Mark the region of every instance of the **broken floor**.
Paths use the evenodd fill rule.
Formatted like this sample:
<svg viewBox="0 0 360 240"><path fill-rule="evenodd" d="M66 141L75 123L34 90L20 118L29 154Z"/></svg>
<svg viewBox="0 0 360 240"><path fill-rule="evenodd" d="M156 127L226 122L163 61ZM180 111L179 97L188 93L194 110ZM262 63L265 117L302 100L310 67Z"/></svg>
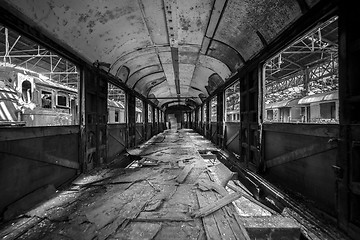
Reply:
<svg viewBox="0 0 360 240"><path fill-rule="evenodd" d="M0 238L5 239L118 239L196 239L300 239L300 225L291 218L282 215L256 201L240 182L236 180L236 175L218 161L211 151L218 149L212 143L190 130L167 130L137 148L128 151L129 154L137 159L125 168L117 168L117 161L79 176L67 189L58 192L49 200L16 219L0 230Z"/></svg>

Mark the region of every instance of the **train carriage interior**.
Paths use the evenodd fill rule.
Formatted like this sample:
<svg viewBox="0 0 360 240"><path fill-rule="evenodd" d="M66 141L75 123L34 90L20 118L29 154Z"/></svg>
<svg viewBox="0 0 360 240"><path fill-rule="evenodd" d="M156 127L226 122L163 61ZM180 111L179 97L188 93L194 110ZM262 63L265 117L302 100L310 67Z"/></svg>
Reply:
<svg viewBox="0 0 360 240"><path fill-rule="evenodd" d="M197 240L254 239L345 240L360 239L360 57L360 35L356 28L360 21L360 10L353 1L325 0L98 0L75 1L65 0L2 0L0 6L0 239L87 239L91 240L132 239L193 239Z"/></svg>

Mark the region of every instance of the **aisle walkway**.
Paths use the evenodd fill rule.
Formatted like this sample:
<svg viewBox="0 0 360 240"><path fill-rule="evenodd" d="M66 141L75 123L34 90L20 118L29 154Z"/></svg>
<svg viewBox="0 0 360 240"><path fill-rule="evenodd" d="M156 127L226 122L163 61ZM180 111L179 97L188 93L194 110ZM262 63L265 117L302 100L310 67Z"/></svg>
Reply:
<svg viewBox="0 0 360 240"><path fill-rule="evenodd" d="M117 161L80 177L74 181L69 189L59 192L55 197L19 218L15 223L6 228L0 230L0 236L4 239L114 239L162 239L166 240L179 239L263 239L279 236L300 239L300 228L293 220L285 218L264 206L258 206L241 186L240 182L229 180L236 178L236 174L231 172L211 154L211 150L216 150L215 146L199 135L189 130L167 130L139 147L128 151L133 156L137 158L128 168L117 168Z"/></svg>

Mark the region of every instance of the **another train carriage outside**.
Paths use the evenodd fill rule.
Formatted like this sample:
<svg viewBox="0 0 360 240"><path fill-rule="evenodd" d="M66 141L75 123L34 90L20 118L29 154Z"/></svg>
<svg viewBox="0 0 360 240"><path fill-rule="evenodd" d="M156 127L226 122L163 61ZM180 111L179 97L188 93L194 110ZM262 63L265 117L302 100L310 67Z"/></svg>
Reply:
<svg viewBox="0 0 360 240"><path fill-rule="evenodd" d="M265 117L266 121L273 122L278 122L309 123L339 123L339 113L338 115L339 104L338 91L332 91L328 92L310 95L302 98L286 100L283 101L266 104L265 109Z"/></svg>
<svg viewBox="0 0 360 240"><path fill-rule="evenodd" d="M53 82L44 78L37 77L35 73L29 74L25 71L14 68L2 67L1 71L0 86L1 97L0 102L1 110L0 117L1 125L43 126L66 125L73 125L78 124L78 96L77 89L69 87L59 83Z"/></svg>
<svg viewBox="0 0 360 240"><path fill-rule="evenodd" d="M123 103L121 102L109 99L108 100L108 123L126 123L125 107Z"/></svg>

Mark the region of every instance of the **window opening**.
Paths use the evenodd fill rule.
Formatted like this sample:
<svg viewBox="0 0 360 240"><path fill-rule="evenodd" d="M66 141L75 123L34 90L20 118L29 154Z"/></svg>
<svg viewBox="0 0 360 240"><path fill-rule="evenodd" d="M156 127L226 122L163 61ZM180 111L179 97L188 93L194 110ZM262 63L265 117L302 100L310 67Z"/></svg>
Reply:
<svg viewBox="0 0 360 240"><path fill-rule="evenodd" d="M136 119L136 123L143 123L144 119L143 118L143 101L137 98L136 97L135 104L135 109Z"/></svg>
<svg viewBox="0 0 360 240"><path fill-rule="evenodd" d="M217 122L217 98L215 95L214 99L213 97L210 103L211 107L211 113L210 111L211 118L211 122Z"/></svg>
<svg viewBox="0 0 360 240"><path fill-rule="evenodd" d="M25 103L29 103L32 99L32 92L31 90L32 86L30 82L31 81L26 80L22 82L22 98Z"/></svg>
<svg viewBox="0 0 360 240"><path fill-rule="evenodd" d="M232 85L225 90L225 114L226 118L225 121L228 122L239 122L240 120L240 82L238 81Z"/></svg>
<svg viewBox="0 0 360 240"><path fill-rule="evenodd" d="M18 125L29 126L49 126L70 125L79 124L78 89L80 77L77 66L65 58L60 56L44 47L11 29L4 26L0 25L0 53L0 72L2 73L0 77L0 95L6 96L0 99L0 105L6 106L6 109L0 109L9 113L7 118L0 118L0 125L5 125L14 126Z"/></svg>
<svg viewBox="0 0 360 240"><path fill-rule="evenodd" d="M68 97L64 94L65 95L61 94L58 93L57 98L57 106L62 107L68 107Z"/></svg>
<svg viewBox="0 0 360 240"><path fill-rule="evenodd" d="M126 96L124 90L110 83L108 83L108 123L126 123Z"/></svg>
<svg viewBox="0 0 360 240"><path fill-rule="evenodd" d="M115 111L115 122L119 122L119 111Z"/></svg>
<svg viewBox="0 0 360 240"><path fill-rule="evenodd" d="M264 99L265 103L264 118L264 122L307 123L339 123L338 113L339 109L338 86L338 18L335 16L324 23L320 24L269 60L264 65L264 74L265 84Z"/></svg>
<svg viewBox="0 0 360 240"><path fill-rule="evenodd" d="M151 123L152 121L152 105L149 104L148 107L148 122Z"/></svg>
<svg viewBox="0 0 360 240"><path fill-rule="evenodd" d="M52 108L52 93L47 91L41 91L41 100L42 108Z"/></svg>

